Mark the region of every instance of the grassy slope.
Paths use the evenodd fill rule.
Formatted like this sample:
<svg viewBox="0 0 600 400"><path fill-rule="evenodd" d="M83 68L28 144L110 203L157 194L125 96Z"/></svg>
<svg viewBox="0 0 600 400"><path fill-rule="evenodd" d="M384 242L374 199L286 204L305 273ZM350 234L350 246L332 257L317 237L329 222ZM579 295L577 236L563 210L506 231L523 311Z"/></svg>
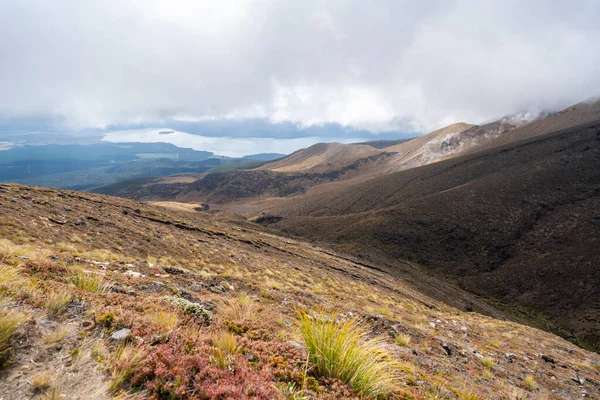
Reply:
<svg viewBox="0 0 600 400"><path fill-rule="evenodd" d="M599 124L593 123L488 151L397 173L339 189L282 201L268 212L286 217L275 226L295 234L343 244L368 254L377 249L394 258L407 259L458 279L462 286L474 292L501 300L505 303L524 306L546 313L554 319L555 325L547 325L543 317L537 320L547 328L560 326L580 335L580 343L593 347L598 338L600 320L597 288L600 283L597 247L599 208L600 157ZM524 312L526 318L542 316Z"/></svg>
<svg viewBox="0 0 600 400"><path fill-rule="evenodd" d="M422 294L403 281L312 244L279 236L243 223L232 224L226 215L175 211L129 200L82 193L0 184L0 279L1 311L20 313L21 323L9 341L12 350L0 376L0 397L25 398L41 393L100 399L133 389L142 390L132 397L167 396L190 398L353 398L355 391L371 386L323 378L313 366L319 360L307 357L297 320L297 310L337 315L336 319L362 321L360 326L392 356L397 392L391 397L420 399L441 398L478 399L501 398L576 398L585 390L589 397L599 396L600 358L550 334L521 325L453 309ZM186 299L213 311L211 324L160 299L165 297ZM133 329L131 342L124 347L108 339L110 332L124 327ZM572 380L576 375L585 379L582 385Z"/></svg>

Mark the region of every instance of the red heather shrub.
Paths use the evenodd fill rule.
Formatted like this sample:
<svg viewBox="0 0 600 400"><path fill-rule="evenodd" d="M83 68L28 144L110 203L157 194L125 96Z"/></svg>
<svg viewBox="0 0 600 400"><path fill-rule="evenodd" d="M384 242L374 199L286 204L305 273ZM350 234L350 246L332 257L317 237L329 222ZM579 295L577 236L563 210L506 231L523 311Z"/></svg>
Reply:
<svg viewBox="0 0 600 400"><path fill-rule="evenodd" d="M153 347L147 358L134 367L130 383L133 388L142 389L148 391L151 399L230 400L239 399L277 399L282 397L275 388L273 380L273 374L269 367L259 370L255 369L243 356L238 354L233 356L232 368L223 369L212 363L210 355L211 347L198 340L193 347L183 337L172 337L168 343L158 345Z"/></svg>

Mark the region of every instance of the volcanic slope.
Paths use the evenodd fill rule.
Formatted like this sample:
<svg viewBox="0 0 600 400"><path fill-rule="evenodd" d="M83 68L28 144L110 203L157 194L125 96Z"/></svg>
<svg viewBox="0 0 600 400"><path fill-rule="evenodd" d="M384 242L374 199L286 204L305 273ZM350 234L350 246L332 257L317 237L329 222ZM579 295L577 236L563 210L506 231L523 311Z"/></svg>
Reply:
<svg viewBox="0 0 600 400"><path fill-rule="evenodd" d="M402 280L379 271L376 265L354 261L340 253L299 240L286 238L226 214L189 211L172 203L166 208L125 199L75 192L0 184L0 397L7 399L61 398L84 399L126 398L153 399L175 398L198 399L364 399L375 398L408 399L452 398L461 399L558 399L600 396L600 357L549 333L515 323L457 310L420 293ZM323 369L322 351L345 354L344 349L320 342L305 329L325 324L333 335L350 335L346 341L368 368L360 370L360 378ZM362 330L348 329L347 321L359 323ZM468 296L448 287L455 297ZM355 364L343 364L345 372Z"/></svg>
<svg viewBox="0 0 600 400"><path fill-rule="evenodd" d="M340 244L345 248L365 255L377 253L389 258L410 260L451 278L467 290L514 307L516 313L532 323L568 336L573 332L578 343L598 350L600 346L600 209L600 122L594 122L502 146L489 150L396 173L349 186L282 201L264 211L281 219L274 226L289 233Z"/></svg>
<svg viewBox="0 0 600 400"><path fill-rule="evenodd" d="M258 168L260 170L268 170L282 172L303 172L308 171L321 172L339 169L354 162L354 161L376 155L383 151L368 145L355 145L336 143L319 143L307 148L299 150L284 158L264 165Z"/></svg>

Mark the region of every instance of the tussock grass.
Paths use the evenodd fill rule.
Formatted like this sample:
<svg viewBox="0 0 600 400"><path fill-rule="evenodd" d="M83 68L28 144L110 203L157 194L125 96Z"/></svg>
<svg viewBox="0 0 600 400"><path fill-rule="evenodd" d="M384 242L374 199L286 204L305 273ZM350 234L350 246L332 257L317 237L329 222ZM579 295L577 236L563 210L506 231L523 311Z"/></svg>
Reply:
<svg viewBox="0 0 600 400"><path fill-rule="evenodd" d="M408 346L411 340L411 336L407 334L401 334L403 333L396 335L394 338L395 341L398 345L403 347Z"/></svg>
<svg viewBox="0 0 600 400"><path fill-rule="evenodd" d="M220 332L213 335L212 342L214 346L214 352L213 359L216 364L221 368L227 368L231 365L232 361L232 357L231 356L239 351L236 338L232 333L228 332Z"/></svg>
<svg viewBox="0 0 600 400"><path fill-rule="evenodd" d="M313 371L317 376L337 378L351 386L358 395L371 397L386 396L398 391L399 387L397 371L398 365L387 353L384 341L379 338L368 339L368 329L355 320L340 322L336 321L336 315L311 317L307 312L298 312L299 327L309 354L309 360L313 367Z"/></svg>
<svg viewBox="0 0 600 400"><path fill-rule="evenodd" d="M213 335L212 340L214 346L222 350L227 353L232 354L236 353L239 349L238 347L236 338L234 334L224 331L226 332L220 332Z"/></svg>
<svg viewBox="0 0 600 400"><path fill-rule="evenodd" d="M114 392L121 388L129 379L133 374L135 368L138 362L144 358L146 352L142 347L129 345L124 345L119 347L113 352L109 363L111 370L112 380L108 389L112 392Z"/></svg>
<svg viewBox="0 0 600 400"><path fill-rule="evenodd" d="M22 246L19 246L6 239L0 239L0 260L6 261L13 257L17 256L21 256L25 254Z"/></svg>
<svg viewBox="0 0 600 400"><path fill-rule="evenodd" d="M80 270L76 275L71 278L71 282L78 288L84 290L94 293L109 293L112 287L112 283L108 281L102 276Z"/></svg>
<svg viewBox="0 0 600 400"><path fill-rule="evenodd" d="M15 291L20 286L25 282L25 279L21 276L18 268L10 265L0 263L0 295L9 295Z"/></svg>
<svg viewBox="0 0 600 400"><path fill-rule="evenodd" d="M34 391L43 391L50 387L51 385L52 380L52 376L50 373L46 372L41 372L32 376L30 383L31 383L34 389Z"/></svg>
<svg viewBox="0 0 600 400"><path fill-rule="evenodd" d="M537 384L533 376L529 375L530 376L526 376L523 380L523 383L526 388L530 390L533 390L537 389Z"/></svg>
<svg viewBox="0 0 600 400"><path fill-rule="evenodd" d="M65 311L66 307L73 299L73 295L68 291L64 289L60 289L59 291L53 292L48 293L46 298L45 305L46 310L49 316L56 316L61 314Z"/></svg>
<svg viewBox="0 0 600 400"><path fill-rule="evenodd" d="M488 357L483 357L481 360L482 363L484 367L490 369L494 367L494 361L492 358Z"/></svg>
<svg viewBox="0 0 600 400"><path fill-rule="evenodd" d="M26 319L27 315L19 312L0 309L0 369L8 359L10 348L10 340L17 329Z"/></svg>
<svg viewBox="0 0 600 400"><path fill-rule="evenodd" d="M224 300L221 304L220 310L219 310L224 320L232 322L238 326L242 326L246 325L250 322L254 321L257 317L258 306L254 300L246 294L242 293L237 298Z"/></svg>
<svg viewBox="0 0 600 400"><path fill-rule="evenodd" d="M170 333L180 322L179 318L176 313L164 311L165 310L158 310L147 314L146 318L149 322L157 326L162 332L166 333Z"/></svg>
<svg viewBox="0 0 600 400"><path fill-rule="evenodd" d="M47 347L51 347L56 344L60 342L67 336L68 332L68 330L62 327L58 327L55 331L48 334L44 336L44 343Z"/></svg>

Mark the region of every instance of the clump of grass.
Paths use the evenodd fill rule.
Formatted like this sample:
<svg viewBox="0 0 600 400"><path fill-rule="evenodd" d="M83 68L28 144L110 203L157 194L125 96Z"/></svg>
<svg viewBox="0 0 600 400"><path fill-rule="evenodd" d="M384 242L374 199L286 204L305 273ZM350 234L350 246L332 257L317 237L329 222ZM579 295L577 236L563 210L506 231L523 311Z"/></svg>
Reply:
<svg viewBox="0 0 600 400"><path fill-rule="evenodd" d="M221 368L229 368L233 360L232 355L239 351L236 338L232 333L228 332L221 332L212 336L212 340L214 347L215 345L213 361Z"/></svg>
<svg viewBox="0 0 600 400"><path fill-rule="evenodd" d="M480 360L485 368L489 369L493 368L494 364L494 362L492 358L488 357L485 357Z"/></svg>
<svg viewBox="0 0 600 400"><path fill-rule="evenodd" d="M133 374L137 364L143 359L146 353L144 349L138 346L125 345L117 348L113 353L109 362L111 368L112 380L109 386L110 392L115 392L125 384Z"/></svg>
<svg viewBox="0 0 600 400"><path fill-rule="evenodd" d="M157 310L147 315L147 319L152 323L158 327L163 332L168 333L172 332L175 327L180 323L179 318L176 313L168 312L161 310Z"/></svg>
<svg viewBox="0 0 600 400"><path fill-rule="evenodd" d="M51 386L51 387L42 398L44 400L61 400L65 398L65 396L62 391L62 386L59 382L59 384L55 384Z"/></svg>
<svg viewBox="0 0 600 400"><path fill-rule="evenodd" d="M377 397L390 395L398 390L397 364L387 353L384 348L385 344L381 339L368 339L368 330L356 320L337 322L335 314L329 317L321 316L313 317L305 312L298 312L300 330L309 354L309 360L314 368L314 372L317 376L336 378L351 386L359 396Z"/></svg>
<svg viewBox="0 0 600 400"><path fill-rule="evenodd" d="M22 250L21 252L22 247L16 245L10 241L6 239L0 239L0 260L6 261L11 258L15 256L23 255Z"/></svg>
<svg viewBox="0 0 600 400"><path fill-rule="evenodd" d="M17 287L21 286L25 281L21 275L20 277L19 269L13 266L5 264L0 264L0 295L10 295L16 291Z"/></svg>
<svg viewBox="0 0 600 400"><path fill-rule="evenodd" d="M47 347L51 347L56 344L60 342L67 336L68 332L68 330L61 327L58 327L55 331L48 334L44 336L44 342Z"/></svg>
<svg viewBox="0 0 600 400"><path fill-rule="evenodd" d="M219 310L229 328L237 332L244 332L248 330L248 325L256 320L258 308L254 300L246 294L244 293L233 299L228 299L222 302L222 304Z"/></svg>
<svg viewBox="0 0 600 400"><path fill-rule="evenodd" d="M523 383L526 388L530 390L534 390L537 389L537 384L533 376L529 375L523 379Z"/></svg>
<svg viewBox="0 0 600 400"><path fill-rule="evenodd" d="M236 337L232 333L228 332L221 332L214 335L212 338L213 345L218 348L223 350L225 352L231 354L238 352L238 347Z"/></svg>
<svg viewBox="0 0 600 400"><path fill-rule="evenodd" d="M210 323L212 319L212 313L199 303L192 302L186 299L177 297L169 296L165 296L162 300L167 303L171 304L173 306L183 310L184 312L188 313L205 320L205 322Z"/></svg>
<svg viewBox="0 0 600 400"><path fill-rule="evenodd" d="M71 282L78 288L84 290L94 293L109 293L112 287L112 283L107 281L101 276L83 271L79 271L76 275L71 278Z"/></svg>
<svg viewBox="0 0 600 400"><path fill-rule="evenodd" d="M408 346L411 340L411 336L407 334L399 333L401 334L397 334L394 338L395 341L398 345L403 347Z"/></svg>
<svg viewBox="0 0 600 400"><path fill-rule="evenodd" d="M0 310L0 368L8 361L10 350L10 340L18 327L24 322L27 317L25 314L13 311Z"/></svg>
<svg viewBox="0 0 600 400"><path fill-rule="evenodd" d="M62 314L65 310L67 305L72 301L73 295L66 290L62 289L55 292L49 292L46 298L45 307L47 312L50 316L54 316Z"/></svg>
<svg viewBox="0 0 600 400"><path fill-rule="evenodd" d="M51 386L52 377L50 373L46 372L41 372L32 376L30 383L32 384L34 391L44 391Z"/></svg>

